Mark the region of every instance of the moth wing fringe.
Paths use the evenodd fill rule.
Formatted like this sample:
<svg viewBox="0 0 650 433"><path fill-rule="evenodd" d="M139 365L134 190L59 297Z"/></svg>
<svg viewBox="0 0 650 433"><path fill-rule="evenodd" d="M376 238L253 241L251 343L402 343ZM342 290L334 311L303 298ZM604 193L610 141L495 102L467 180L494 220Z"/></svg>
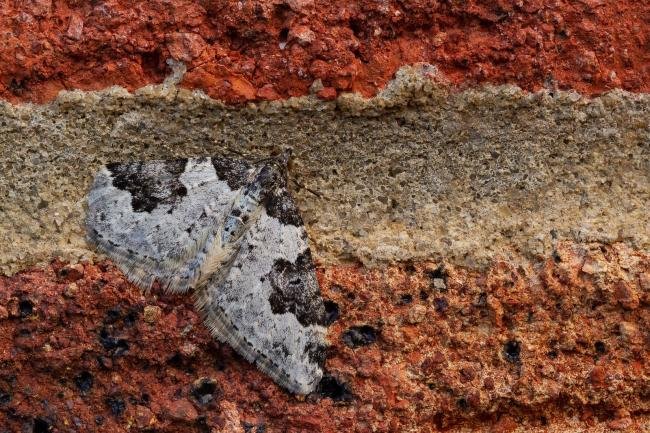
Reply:
<svg viewBox="0 0 650 433"><path fill-rule="evenodd" d="M279 385L292 393L301 394L307 394L313 391L316 387L318 380L314 381L313 387L302 387L294 381L292 381L287 373L279 366L256 350L243 338L239 336L237 331L228 317L221 309L213 311L205 307L211 302L206 288L201 288L194 291L193 295L195 306L201 315L206 326L212 335L220 341L227 343L249 362L254 365L262 372L270 377Z"/></svg>
<svg viewBox="0 0 650 433"><path fill-rule="evenodd" d="M128 255L116 249L107 242L90 233L89 236L90 240L98 247L98 249L114 262L122 271L129 281L140 288L143 293L149 293L156 279L154 261ZM187 284L181 285L176 283L177 279L165 281L161 281L161 287L165 293L186 293L191 287Z"/></svg>

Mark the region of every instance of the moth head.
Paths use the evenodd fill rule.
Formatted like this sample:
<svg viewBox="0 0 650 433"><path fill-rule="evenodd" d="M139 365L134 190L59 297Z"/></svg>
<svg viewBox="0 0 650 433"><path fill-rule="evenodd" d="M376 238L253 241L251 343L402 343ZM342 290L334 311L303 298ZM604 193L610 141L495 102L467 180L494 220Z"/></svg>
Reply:
<svg viewBox="0 0 650 433"><path fill-rule="evenodd" d="M288 162L290 152L286 152L279 155L265 160L258 173L257 180L269 191L279 188L286 187L287 182Z"/></svg>
<svg viewBox="0 0 650 433"><path fill-rule="evenodd" d="M291 148L288 148L284 149L280 152L272 157L272 159L276 160L277 164L281 167L285 169L287 168L290 158L291 158L292 150Z"/></svg>

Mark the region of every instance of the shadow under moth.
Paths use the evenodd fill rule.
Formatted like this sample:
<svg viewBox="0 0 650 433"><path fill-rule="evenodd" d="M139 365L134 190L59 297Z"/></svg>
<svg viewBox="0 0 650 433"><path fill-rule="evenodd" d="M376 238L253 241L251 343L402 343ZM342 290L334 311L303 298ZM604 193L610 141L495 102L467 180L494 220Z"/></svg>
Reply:
<svg viewBox="0 0 650 433"><path fill-rule="evenodd" d="M224 157L196 158L161 161L114 163L102 167L96 176L88 197L87 231L90 241L117 264L131 282L148 291L156 280L167 291L177 293L194 291L195 303L213 337L229 344L240 354L290 392L304 394L314 391L322 377L326 346L325 309L316 277L303 221L287 187L287 165L289 154L285 153L253 164Z"/></svg>

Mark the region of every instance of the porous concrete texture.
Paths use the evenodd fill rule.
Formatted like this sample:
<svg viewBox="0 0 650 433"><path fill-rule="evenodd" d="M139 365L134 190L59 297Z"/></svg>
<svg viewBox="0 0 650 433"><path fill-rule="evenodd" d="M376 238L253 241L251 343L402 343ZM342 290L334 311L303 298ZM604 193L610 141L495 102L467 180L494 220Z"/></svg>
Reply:
<svg viewBox="0 0 650 433"><path fill-rule="evenodd" d="M350 93L328 103L311 96L232 109L200 93L175 88L181 72L177 64L177 74L162 85L145 87L132 94L118 87L95 93L65 92L49 105L0 105L0 235L0 271L7 274L57 256L72 260L90 255L84 240L84 199L93 174L100 164L111 161L236 153L251 158L265 156L275 149L292 147L291 184L311 236L316 256L322 264L355 259L372 266L383 262L439 258L474 267L484 265L496 255L521 258L550 255L558 238L580 241L625 242L636 249L648 251L650 230L650 96L617 90L589 100L573 92L526 93L513 86L484 87L453 93L433 66L403 67L393 83L371 100Z"/></svg>

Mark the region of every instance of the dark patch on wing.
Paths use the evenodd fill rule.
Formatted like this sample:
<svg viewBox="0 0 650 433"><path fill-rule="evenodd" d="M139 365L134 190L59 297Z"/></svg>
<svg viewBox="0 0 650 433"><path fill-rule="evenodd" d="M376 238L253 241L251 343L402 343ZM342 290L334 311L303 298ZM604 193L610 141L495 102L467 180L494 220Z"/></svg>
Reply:
<svg viewBox="0 0 650 433"><path fill-rule="evenodd" d="M219 179L226 181L231 190L236 190L246 185L249 181L248 176L248 172L251 168L251 165L244 161L230 159L222 157L212 157L211 160L213 166Z"/></svg>
<svg viewBox="0 0 650 433"><path fill-rule="evenodd" d="M291 225L299 227L303 225L303 221L301 217L298 209L294 201L286 188L282 188L270 194L265 201L266 209L268 215L277 219L284 225Z"/></svg>
<svg viewBox="0 0 650 433"><path fill-rule="evenodd" d="M323 368L326 359L327 351L328 347L321 344L309 343L306 348L305 351L310 362L319 366Z"/></svg>
<svg viewBox="0 0 650 433"><path fill-rule="evenodd" d="M325 309L323 301L320 295L320 290L314 272L314 266L308 248L292 263L283 259L276 260L269 276L272 288L272 292L268 299L274 314L281 314L289 312L295 315L300 324L307 326L316 324L325 325Z"/></svg>
<svg viewBox="0 0 650 433"><path fill-rule="evenodd" d="M179 160L146 162L118 163L107 164L107 168L112 174L112 183L116 188L127 191L132 195L131 204L134 212L151 212L159 205L163 203L173 204L183 197L187 195L187 189L180 181L180 176L185 170L187 159L177 159Z"/></svg>

